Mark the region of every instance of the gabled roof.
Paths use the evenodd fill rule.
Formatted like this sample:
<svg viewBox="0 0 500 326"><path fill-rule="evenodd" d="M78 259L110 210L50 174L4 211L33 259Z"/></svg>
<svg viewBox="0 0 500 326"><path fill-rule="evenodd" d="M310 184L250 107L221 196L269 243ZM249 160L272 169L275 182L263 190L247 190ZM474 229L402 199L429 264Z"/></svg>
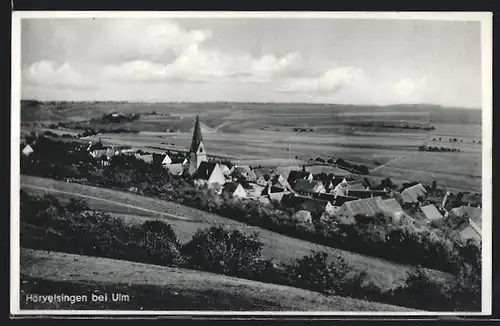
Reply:
<svg viewBox="0 0 500 326"><path fill-rule="evenodd" d="M461 230L460 231L459 233L462 238L465 239L472 239L476 241L481 242L481 236L471 225L467 224L467 226Z"/></svg>
<svg viewBox="0 0 500 326"><path fill-rule="evenodd" d="M442 219L443 217L442 215L436 207L432 204L431 204L429 205L428 205L420 207L420 209L424 214L426 218L430 221L438 221Z"/></svg>
<svg viewBox="0 0 500 326"><path fill-rule="evenodd" d="M226 192L232 194L236 191L238 187L242 187L241 186L239 183L233 182L227 182L229 183L225 183L223 187L223 192Z"/></svg>
<svg viewBox="0 0 500 326"><path fill-rule="evenodd" d="M401 192L401 196L402 200L406 203L411 203L418 202L418 197L423 196L425 196L427 192L421 183L420 183L407 188Z"/></svg>
<svg viewBox="0 0 500 326"><path fill-rule="evenodd" d="M334 194L330 193L314 193L312 196L317 199L326 200L332 203L332 204L335 203L336 199L336 197ZM356 199L355 197L354 199Z"/></svg>
<svg viewBox="0 0 500 326"><path fill-rule="evenodd" d="M382 209L380 202L383 200L379 197L374 198L359 199L352 201L345 202L344 205L346 209L350 211L353 216L360 214L361 215L370 216L374 216L378 213L386 213Z"/></svg>
<svg viewBox="0 0 500 326"><path fill-rule="evenodd" d="M202 136L200 124L198 115L196 118L195 125L194 127L193 136L190 149L190 152L196 152L198 149L199 145L202 140Z"/></svg>
<svg viewBox="0 0 500 326"><path fill-rule="evenodd" d="M286 189L282 187L271 185L273 184L267 184L262 191L262 194L275 193L281 193L286 191Z"/></svg>
<svg viewBox="0 0 500 326"><path fill-rule="evenodd" d="M165 154L160 154L155 153L151 154L153 155L153 162L156 163L161 164L166 156Z"/></svg>
<svg viewBox="0 0 500 326"><path fill-rule="evenodd" d="M202 161L195 174L195 178L206 180L208 180L212 174L215 168L217 167L218 163Z"/></svg>
<svg viewBox="0 0 500 326"><path fill-rule="evenodd" d="M387 199L382 201L384 207L384 211L388 212L389 213L394 213L392 214L403 212L403 209L397 200L393 198L389 199Z"/></svg>
<svg viewBox="0 0 500 326"><path fill-rule="evenodd" d="M321 181L310 181L303 179L299 179L301 180L297 180L293 188L295 191L300 192L307 192L311 193L315 192L315 188L323 185Z"/></svg>
<svg viewBox="0 0 500 326"><path fill-rule="evenodd" d="M296 196L290 195L284 195L283 200L284 205L289 205L296 208L304 209L309 211L320 210L324 210L327 205L331 205L330 201L313 198L306 196L294 195Z"/></svg>
<svg viewBox="0 0 500 326"><path fill-rule="evenodd" d="M472 193L460 193L458 194L457 195L457 201L461 203L468 204L476 205L480 205L482 200L481 195L477 195Z"/></svg>
<svg viewBox="0 0 500 326"><path fill-rule="evenodd" d="M273 175L269 180L273 186L278 186L286 189L286 188L290 187L289 183L288 182L282 175L278 174L279 175Z"/></svg>

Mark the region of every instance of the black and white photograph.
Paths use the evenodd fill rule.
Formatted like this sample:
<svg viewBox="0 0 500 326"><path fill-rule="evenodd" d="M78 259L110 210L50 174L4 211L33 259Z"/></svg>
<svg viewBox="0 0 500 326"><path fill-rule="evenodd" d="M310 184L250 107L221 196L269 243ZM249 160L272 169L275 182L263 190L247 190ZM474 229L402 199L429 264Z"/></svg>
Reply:
<svg viewBox="0 0 500 326"><path fill-rule="evenodd" d="M11 223L11 313L20 315L99 314L230 315L479 315L491 312L491 267L492 13L483 12L440 13L298 12L36 12L13 12L12 78Z"/></svg>

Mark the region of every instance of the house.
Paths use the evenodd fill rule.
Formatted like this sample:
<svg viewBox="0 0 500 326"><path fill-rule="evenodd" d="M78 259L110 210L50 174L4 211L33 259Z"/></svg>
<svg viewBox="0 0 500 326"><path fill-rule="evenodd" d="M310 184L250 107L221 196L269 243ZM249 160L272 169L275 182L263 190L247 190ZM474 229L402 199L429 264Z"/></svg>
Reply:
<svg viewBox="0 0 500 326"><path fill-rule="evenodd" d="M246 198L247 194L245 190L241 184L233 182L229 182L224 184L222 192L223 194L227 194L229 197L240 198Z"/></svg>
<svg viewBox="0 0 500 326"><path fill-rule="evenodd" d="M423 213L427 220L432 223L438 222L442 220L443 216L436 207L436 206L432 204L420 207L420 209Z"/></svg>
<svg viewBox="0 0 500 326"><path fill-rule="evenodd" d="M22 154L26 156L28 156L34 152L33 148L28 144L22 149Z"/></svg>
<svg viewBox="0 0 500 326"><path fill-rule="evenodd" d="M291 217L301 223L312 223L312 217L310 212L305 210L302 210L298 211Z"/></svg>
<svg viewBox="0 0 500 326"><path fill-rule="evenodd" d="M131 147L125 146L116 146L112 147L114 154L115 155L130 155L134 153L134 151Z"/></svg>
<svg viewBox="0 0 500 326"><path fill-rule="evenodd" d="M266 174L262 174L255 180L255 184L256 183L263 186L267 185L267 183L270 179L270 176Z"/></svg>
<svg viewBox="0 0 500 326"><path fill-rule="evenodd" d="M480 207L482 202L481 195L477 194L469 193L465 193L459 192L461 193L458 193L455 201L455 205L460 206L465 206Z"/></svg>
<svg viewBox="0 0 500 326"><path fill-rule="evenodd" d="M275 186L270 183L268 183L264 188L261 193L261 196L266 196L271 199L281 201L284 195L290 193L286 189L278 186Z"/></svg>
<svg viewBox="0 0 500 326"><path fill-rule="evenodd" d="M276 174L271 177L269 181L273 186L279 187L285 189L285 191L292 191L292 188L285 177L284 176L280 174Z"/></svg>
<svg viewBox="0 0 500 326"><path fill-rule="evenodd" d="M283 206L300 210L304 210L308 211L312 213L327 214L333 214L335 210L334 206L327 200L318 199L306 196L290 194L285 194L282 199L281 202Z"/></svg>
<svg viewBox="0 0 500 326"><path fill-rule="evenodd" d="M459 206L461 207L454 208L450 210L450 214L453 216L460 217L467 216L469 221L469 223L473 229L477 229L478 230L480 235L481 235L482 225L482 212L481 208L474 207L470 206Z"/></svg>
<svg viewBox="0 0 500 326"><path fill-rule="evenodd" d="M333 204L335 203L336 197L334 194L328 193L314 193L313 192L312 197L317 199L326 200L332 203ZM354 199L356 199L355 197Z"/></svg>
<svg viewBox="0 0 500 326"><path fill-rule="evenodd" d="M296 182L296 181L301 180L313 181L313 174L304 170L300 171L292 170L294 171L290 171L290 172L287 179L288 183L293 186Z"/></svg>
<svg viewBox="0 0 500 326"><path fill-rule="evenodd" d="M398 222L400 221L402 217L409 217L403 210L403 209L397 200L393 198L389 199L387 199L382 201L382 203L378 202L385 214L386 214L392 217L393 221L394 222Z"/></svg>
<svg viewBox="0 0 500 326"><path fill-rule="evenodd" d="M244 178L245 180L253 182L257 179L257 177L250 167L245 165L241 165L243 166L235 166L232 171L231 176L236 179L240 178Z"/></svg>
<svg viewBox="0 0 500 326"><path fill-rule="evenodd" d="M303 179L299 179L301 180L297 180L293 188L294 191L301 194L323 193L327 192L321 181L310 181Z"/></svg>
<svg viewBox="0 0 500 326"><path fill-rule="evenodd" d="M419 198L421 197L425 198L427 192L423 185L420 183L417 184L412 186L408 188L407 188L401 192L401 197L402 201L406 204L417 203L419 202Z"/></svg>
<svg viewBox="0 0 500 326"><path fill-rule="evenodd" d="M224 177L222 169L218 163L203 161L200 165L194 176L195 184L199 186L202 185L208 185L209 187L213 187L217 185L222 186L226 183L225 177Z"/></svg>
<svg viewBox="0 0 500 326"><path fill-rule="evenodd" d="M224 175L226 178L230 177L231 173L231 169L226 165L224 164L220 164L222 170Z"/></svg>
<svg viewBox="0 0 500 326"><path fill-rule="evenodd" d="M333 203L334 206L338 206L339 207L343 205L346 202L357 200L360 198L345 196L336 195L335 197L335 201Z"/></svg>
<svg viewBox="0 0 500 326"><path fill-rule="evenodd" d="M336 212L336 216L343 220L343 223L355 223L355 215L364 215L369 217L373 217L379 214L383 214L388 215L392 217L395 223L402 215L399 211L399 209L392 200L385 201L380 197L375 197L373 198L369 198L361 199L350 201L345 202Z"/></svg>
<svg viewBox="0 0 500 326"><path fill-rule="evenodd" d="M362 182L364 182L362 180L358 180L348 181L344 178L341 182L336 185L331 192L337 195L346 196L347 196L347 191L350 190L363 190L367 189L363 186Z"/></svg>

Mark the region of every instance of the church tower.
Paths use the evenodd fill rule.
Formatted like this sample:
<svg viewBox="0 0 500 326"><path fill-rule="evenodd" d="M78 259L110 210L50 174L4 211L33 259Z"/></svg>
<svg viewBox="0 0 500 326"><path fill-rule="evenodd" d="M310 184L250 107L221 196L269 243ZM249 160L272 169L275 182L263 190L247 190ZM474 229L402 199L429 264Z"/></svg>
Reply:
<svg viewBox="0 0 500 326"><path fill-rule="evenodd" d="M198 115L197 115L194 129L193 136L191 145L189 153L189 157L188 174L192 176L197 171L199 166L202 162L207 161L207 158L204 146L202 140L202 136L200 124Z"/></svg>

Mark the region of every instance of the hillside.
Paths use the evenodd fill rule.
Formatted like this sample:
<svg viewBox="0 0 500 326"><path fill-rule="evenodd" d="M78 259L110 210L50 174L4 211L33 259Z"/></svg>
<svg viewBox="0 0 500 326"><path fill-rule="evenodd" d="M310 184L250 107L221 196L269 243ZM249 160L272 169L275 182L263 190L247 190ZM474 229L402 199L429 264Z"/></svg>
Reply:
<svg viewBox="0 0 500 326"><path fill-rule="evenodd" d="M368 279L384 289L392 288L405 279L407 272L413 271L415 267L398 264L380 259L319 245L282 235L274 232L240 223L233 220L185 206L174 203L136 195L124 192L28 176L21 176L21 187L31 193L39 194L50 193L60 198L78 197L88 200L90 208L111 212L124 217L129 221L142 221L146 218L161 219L171 224L180 240L184 242L189 240L198 229L205 228L214 223L219 223L228 227L235 227L250 233L257 230L264 245L263 252L265 258L272 258L285 262L302 257L310 253L310 250L325 251L331 256L341 255L357 272L366 271L368 275ZM447 274L437 271L432 274L439 279L451 277ZM139 220L136 216L143 216Z"/></svg>
<svg viewBox="0 0 500 326"><path fill-rule="evenodd" d="M327 297L314 292L288 287L252 281L203 272L150 265L124 261L26 249L21 249L21 308L70 309L96 309L139 310L145 307L151 310L191 310L196 309L211 310L292 311L411 311L411 309L336 296ZM53 293L86 294L90 297L92 293L120 293L131 296L129 302L120 302L94 303L31 304L25 306L24 293L52 294Z"/></svg>

